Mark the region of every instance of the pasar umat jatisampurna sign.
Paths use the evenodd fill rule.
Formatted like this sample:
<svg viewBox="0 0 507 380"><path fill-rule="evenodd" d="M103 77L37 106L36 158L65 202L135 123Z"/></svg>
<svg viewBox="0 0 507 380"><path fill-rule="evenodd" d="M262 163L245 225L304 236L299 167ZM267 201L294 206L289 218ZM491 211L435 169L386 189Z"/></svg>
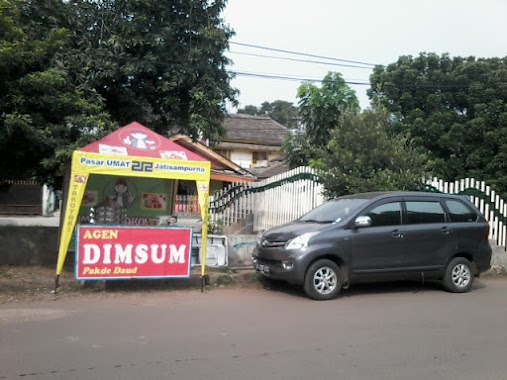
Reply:
<svg viewBox="0 0 507 380"><path fill-rule="evenodd" d="M77 232L76 279L97 279L162 278L178 278L190 276L192 229L181 228L110 226L79 226Z"/></svg>

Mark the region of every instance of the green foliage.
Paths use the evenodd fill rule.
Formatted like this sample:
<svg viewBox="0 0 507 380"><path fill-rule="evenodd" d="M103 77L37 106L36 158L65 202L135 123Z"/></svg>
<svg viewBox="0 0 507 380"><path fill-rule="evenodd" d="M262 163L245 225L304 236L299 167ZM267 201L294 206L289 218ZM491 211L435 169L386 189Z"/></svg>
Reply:
<svg viewBox="0 0 507 380"><path fill-rule="evenodd" d="M420 187L424 179L428 177L429 162L426 155L414 149L407 138L399 136L389 136L388 131L388 118L387 113L381 110L368 110L359 115L353 114L344 115L339 127L333 128L330 132L330 139L326 146L316 150L316 158L311 161L311 166L319 170L319 176L325 188L325 197L333 197L360 192L392 190L414 190Z"/></svg>
<svg viewBox="0 0 507 380"><path fill-rule="evenodd" d="M223 22L220 16L226 1L175 0L160 2L145 0L75 0L68 2L60 0L0 0L0 177L5 178L39 178L46 182L61 177L73 149L87 144L119 126L137 121L163 134L182 132L194 138L208 138L212 144L224 134L222 123L226 100L235 101L236 91L230 87L230 76L224 69L228 61L223 54L233 33Z"/></svg>
<svg viewBox="0 0 507 380"><path fill-rule="evenodd" d="M208 234L214 235L218 235L223 234L224 230L224 222L221 220L213 220L215 221L209 220L208 223Z"/></svg>
<svg viewBox="0 0 507 380"><path fill-rule="evenodd" d="M63 172L63 167L68 161L71 146L78 146L88 141L90 136L100 136L103 130L110 130L112 126L108 116L103 110L101 100L94 91L76 87L69 78L66 72L56 64L55 57L69 41L68 32L63 28L59 28L55 15L64 13L64 5L59 1L32 1L0 0L0 25L4 26L0 36L0 178L39 178L50 183Z"/></svg>
<svg viewBox="0 0 507 380"><path fill-rule="evenodd" d="M416 57L402 56L396 62L385 67L380 66L376 67L370 79L372 87L369 91L370 98L386 107L392 115L394 133L409 134L413 139L414 143L425 148L436 163L435 172L449 181L467 177L474 177L486 181L503 194L507 193L507 58L477 59L473 57L465 58L423 53Z"/></svg>
<svg viewBox="0 0 507 380"><path fill-rule="evenodd" d="M280 100L276 100L270 103L266 101L262 103L261 107L257 107L252 105L248 105L241 109L238 109L238 114L246 114L254 116L267 116L269 117L290 129L296 129L298 126L298 108L294 106L291 102Z"/></svg>
<svg viewBox="0 0 507 380"><path fill-rule="evenodd" d="M227 1L221 0L211 2L191 0L158 2L149 0L112 0L97 2L89 0L74 1L78 13L72 20L73 42L72 51L63 57L63 63L81 83L91 83L105 100L107 110L121 126L135 120L163 134L183 132L195 139L204 138L215 144L225 132L222 125L226 99L235 102L236 91L230 87L230 77L224 67L230 62L223 54L233 33L224 23L220 15Z"/></svg>
<svg viewBox="0 0 507 380"><path fill-rule="evenodd" d="M302 123L305 128L305 135L311 145L320 147L327 143L329 136L329 131L339 125L342 116L348 113L357 114L360 110L359 103L354 91L345 82L341 74L329 72L325 77L320 88L313 84L307 83L300 86L298 90L299 106L299 113Z"/></svg>
<svg viewBox="0 0 507 380"><path fill-rule="evenodd" d="M261 113L260 109L257 107L253 105L246 105L244 108L236 110L238 114L243 114L255 116L261 116ZM262 114L263 117L265 115L263 114Z"/></svg>
<svg viewBox="0 0 507 380"><path fill-rule="evenodd" d="M285 139L281 147L284 154L285 161L290 168L295 168L301 166L305 166L309 163L312 156L312 148L304 134L299 131L292 131Z"/></svg>
<svg viewBox="0 0 507 380"><path fill-rule="evenodd" d="M331 130L340 126L344 115L351 114L356 114L360 111L359 103L354 91L348 87L340 74L330 72L324 77L321 88L309 83L301 85L298 90L299 104L299 117L303 130L297 128L294 133L286 138L282 147L286 161L291 168L308 164L314 155L314 150L325 146L329 140L329 135Z"/></svg>

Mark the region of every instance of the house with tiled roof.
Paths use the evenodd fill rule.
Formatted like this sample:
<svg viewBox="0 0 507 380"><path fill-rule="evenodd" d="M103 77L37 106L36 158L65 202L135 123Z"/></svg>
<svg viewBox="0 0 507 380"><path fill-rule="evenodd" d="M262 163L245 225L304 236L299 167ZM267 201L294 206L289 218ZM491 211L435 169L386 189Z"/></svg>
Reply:
<svg viewBox="0 0 507 380"><path fill-rule="evenodd" d="M219 144L214 147L215 151L243 168L247 169L268 167L270 162L282 156L281 147L285 138L290 134L289 130L283 125L268 117L255 116L240 114L228 114L224 120L224 126L226 130L226 134Z"/></svg>

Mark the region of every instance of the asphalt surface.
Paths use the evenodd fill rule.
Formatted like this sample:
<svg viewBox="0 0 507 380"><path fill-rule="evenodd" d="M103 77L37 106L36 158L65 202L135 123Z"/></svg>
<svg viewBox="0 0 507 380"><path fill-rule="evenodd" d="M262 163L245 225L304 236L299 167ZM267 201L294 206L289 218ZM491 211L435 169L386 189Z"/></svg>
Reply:
<svg viewBox="0 0 507 380"><path fill-rule="evenodd" d="M60 299L55 301L19 304L11 303L0 305L0 379L235 379L507 379L507 278L480 279L470 294L449 294L434 285L396 284L360 286L344 292L341 298L326 302L309 301L296 289L282 287L271 289L216 289L203 294L192 291L169 293L128 294L106 298Z"/></svg>

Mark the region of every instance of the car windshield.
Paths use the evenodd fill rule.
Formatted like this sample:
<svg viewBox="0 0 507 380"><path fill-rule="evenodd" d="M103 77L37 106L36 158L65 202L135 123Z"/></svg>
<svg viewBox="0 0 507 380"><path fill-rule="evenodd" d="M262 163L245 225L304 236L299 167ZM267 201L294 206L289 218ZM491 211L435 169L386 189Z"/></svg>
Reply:
<svg viewBox="0 0 507 380"><path fill-rule="evenodd" d="M298 222L307 223L338 223L348 217L362 205L366 203L369 199L361 199L355 198L353 199L343 198L341 199L331 200L323 204L312 210L299 219Z"/></svg>

